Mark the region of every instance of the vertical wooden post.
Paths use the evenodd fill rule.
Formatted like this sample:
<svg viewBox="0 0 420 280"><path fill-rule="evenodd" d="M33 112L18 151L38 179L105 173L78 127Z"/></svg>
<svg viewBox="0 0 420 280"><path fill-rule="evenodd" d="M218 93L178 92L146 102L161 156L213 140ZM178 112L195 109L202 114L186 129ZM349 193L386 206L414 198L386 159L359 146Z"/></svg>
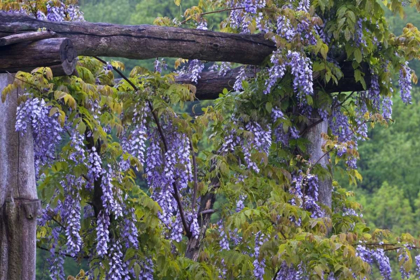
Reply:
<svg viewBox="0 0 420 280"><path fill-rule="evenodd" d="M322 151L322 147L326 141L322 138L322 134L328 132L328 120L324 120L309 129L306 134L306 138L310 141L308 148L308 152L310 155L310 162L314 165L317 161L322 167L327 168L329 161L329 156L324 156L324 152ZM331 208L332 204L332 179L327 179L319 182L319 202ZM317 113L316 116L312 121L320 121L320 117Z"/></svg>
<svg viewBox="0 0 420 280"><path fill-rule="evenodd" d="M0 102L0 280L35 280L36 270L36 222L37 212L40 205L37 195L34 165L34 147L32 133L28 125L28 131L22 136L15 131L17 100L18 96L23 93L21 90L16 90L8 95L4 103ZM13 82L14 76L10 74L0 74L0 93L8 84Z"/></svg>

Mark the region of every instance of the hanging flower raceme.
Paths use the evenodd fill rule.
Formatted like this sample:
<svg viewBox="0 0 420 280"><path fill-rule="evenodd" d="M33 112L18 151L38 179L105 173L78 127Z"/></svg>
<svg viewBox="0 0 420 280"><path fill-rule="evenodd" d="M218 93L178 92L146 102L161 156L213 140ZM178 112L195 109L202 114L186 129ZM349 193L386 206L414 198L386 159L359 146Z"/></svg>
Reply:
<svg viewBox="0 0 420 280"><path fill-rule="evenodd" d="M133 115L132 121L133 125L133 129L128 137L128 139L123 148L133 156L138 159L141 165L144 165L145 159L144 155L146 148L147 132L146 123L147 111L145 106L139 107L137 104Z"/></svg>
<svg viewBox="0 0 420 280"><path fill-rule="evenodd" d="M98 255L100 256L104 256L106 255L108 251L109 235L110 217L103 211L101 211L98 216L97 219L97 224L96 231L97 235L96 242L97 240L96 250Z"/></svg>
<svg viewBox="0 0 420 280"><path fill-rule="evenodd" d="M65 222L66 227L65 232L67 239L67 253L74 257L79 253L82 247L82 240L80 235L81 225L81 202L80 191L82 187L83 183L83 178L76 178L72 175L68 175L63 183L65 187L65 191L66 197L62 209L62 218Z"/></svg>
<svg viewBox="0 0 420 280"><path fill-rule="evenodd" d="M105 211L108 215L113 214L117 217L121 217L123 216L122 211L122 207L120 204L120 202L115 199L114 190L115 188L113 184L112 180L114 176L112 167L108 164L108 170L104 170L102 176L101 184L102 192L103 193L101 198L103 206L105 210Z"/></svg>
<svg viewBox="0 0 420 280"><path fill-rule="evenodd" d="M130 278L128 274L126 265L124 261L124 257L122 251L122 247L119 241L114 241L113 244L110 249L110 269L107 276L108 279L123 280L129 280Z"/></svg>
<svg viewBox="0 0 420 280"><path fill-rule="evenodd" d="M131 209L125 210L124 215L123 224L122 237L125 242L125 247L128 248L132 247L136 249L138 248L138 233L136 225L137 220L134 212L132 208Z"/></svg>
<svg viewBox="0 0 420 280"><path fill-rule="evenodd" d="M264 243L265 241L264 234L260 232L258 232L255 237L254 258L253 264L254 266L254 271L253 271L255 279L260 280L262 280L265 273L265 269L266 265L265 263L265 259L263 258L262 257L260 261L260 248Z"/></svg>
<svg viewBox="0 0 420 280"><path fill-rule="evenodd" d="M411 82L412 71L408 65L408 61L401 67L400 72L399 82L401 97L402 101L406 104L411 104L411 91L412 87Z"/></svg>
<svg viewBox="0 0 420 280"><path fill-rule="evenodd" d="M45 100L37 98L28 98L26 101L19 104L17 110L15 129L23 135L27 132L28 127L31 129L34 140L34 150L36 173L38 175L39 168L55 159L55 152L58 145L62 139L61 137L63 130L57 119L57 113L50 116L51 106L47 106Z"/></svg>
<svg viewBox="0 0 420 280"><path fill-rule="evenodd" d="M64 265L64 257L65 259L64 253L58 248L58 242L60 231L61 230L57 227L56 227L52 229L52 240L53 240L51 249L50 250L50 258L48 258L50 275L51 279L56 280L65 280Z"/></svg>
<svg viewBox="0 0 420 280"><path fill-rule="evenodd" d="M275 280L308 280L308 278L303 276L302 264L299 264L298 269L294 269L293 265L288 265L284 260L281 265L279 270L276 272L276 276Z"/></svg>
<svg viewBox="0 0 420 280"><path fill-rule="evenodd" d="M89 169L88 174L89 179L93 181L94 180L98 180L103 172L102 167L102 160L97 151L95 147L92 147L89 152L89 161L90 165Z"/></svg>

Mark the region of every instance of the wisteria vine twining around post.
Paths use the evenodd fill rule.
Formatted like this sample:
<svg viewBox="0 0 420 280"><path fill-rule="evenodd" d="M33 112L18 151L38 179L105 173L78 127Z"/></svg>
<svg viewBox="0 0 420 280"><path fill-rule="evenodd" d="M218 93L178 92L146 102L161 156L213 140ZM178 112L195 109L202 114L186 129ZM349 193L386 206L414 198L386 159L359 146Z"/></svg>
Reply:
<svg viewBox="0 0 420 280"><path fill-rule="evenodd" d="M108 62L100 58L79 57L76 75L54 78L50 68L39 67L30 73L17 72L14 83L3 89L2 100L15 88L25 88L25 94L19 97L16 132L33 134L38 187L44 203L38 229L38 247L49 251L50 275L52 279L64 279L64 257L89 260L89 271L78 274L77 279L189 279L193 276L205 279L362 279L373 277L372 270L376 266L384 279L391 279L391 269L388 251L396 251L403 279L419 273L420 256L414 258L418 270L412 269L412 255L419 247L419 242L409 234L395 236L387 231L367 228L360 212L361 206L351 199L351 194L332 181L332 163L325 160L329 158L346 167L351 182L361 179L357 169L357 142L367 140L368 123L389 124L392 120L392 98L398 90L404 103L411 103L411 82L417 79L407 62L418 57L419 31L409 24L400 37L391 34L384 16L385 10L374 0L321 1L209 0L187 9L182 20L156 19L157 24L207 29L207 14L228 13L220 26L221 31L248 34L260 33L276 44L276 49L262 66L241 66L231 91L226 90L209 106L196 105L195 92L203 71L212 71L223 77L232 69L229 62L212 63L196 60L177 59L174 73L161 74L167 64L162 58L156 59L154 71L140 67L133 68L127 78L123 73L124 65L117 61ZM0 6L6 12L30 14L41 20L56 21L83 21L83 15L77 6L54 1L37 1L33 3L8 2ZM347 77L342 68L343 63L352 64L351 80L364 91L330 93L323 90L328 85L342 83ZM191 78L191 84L176 84L175 76L186 73ZM404 3L394 0L388 6L395 12L401 11ZM309 135L321 125L325 129L317 134L318 147ZM118 82L114 78L114 71L122 77ZM332 205L323 203L328 195Z"/></svg>

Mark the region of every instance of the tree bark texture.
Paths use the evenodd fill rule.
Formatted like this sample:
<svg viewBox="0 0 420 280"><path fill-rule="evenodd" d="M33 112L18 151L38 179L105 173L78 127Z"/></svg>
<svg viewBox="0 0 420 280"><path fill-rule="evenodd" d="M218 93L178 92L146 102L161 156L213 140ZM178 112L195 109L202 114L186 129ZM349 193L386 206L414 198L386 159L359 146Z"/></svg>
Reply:
<svg viewBox="0 0 420 280"><path fill-rule="evenodd" d="M47 31L44 31L40 32L31 32L16 34L11 35L1 38L0 39L0 47L3 46L15 44L25 42L32 41L36 41L53 37L56 34L53 32Z"/></svg>
<svg viewBox="0 0 420 280"><path fill-rule="evenodd" d="M219 75L218 72L204 72L200 74L200 78L195 86L196 86L196 98L200 100L209 100L218 98L223 91L224 88L231 90L239 73L240 67L228 71L225 75ZM354 81L354 72L351 63L346 62L342 64L342 69L344 76L339 82L339 84L335 84L331 82L327 84L325 84L318 73L314 73L314 91L322 90L328 93L354 91L361 91L365 90L361 84ZM193 84L189 76L187 75L180 75L175 78L176 83L189 84ZM260 70L256 67L247 67L246 74L248 78L254 78ZM365 79L368 88L370 85L370 74L366 74ZM365 73L370 73L366 64L363 65Z"/></svg>
<svg viewBox="0 0 420 280"><path fill-rule="evenodd" d="M260 65L276 48L273 42L265 39L263 35L235 34L193 29L153 26L147 25L129 26L123 25L99 23L49 22L39 20L23 15L15 15L0 12L0 37L9 36L18 33L33 32L40 28L46 28L58 37L71 39L78 55L95 56L121 57L137 59L145 59L159 57L180 57L190 59L197 59L209 61L218 61L235 62L245 64ZM224 88L231 89L233 85L238 69L234 69L225 76L220 76L215 73L204 73L198 87L199 95L204 99L215 99ZM313 85L327 92L350 91L357 91L364 90L360 83L354 83L354 71L350 61L340 63L344 76L337 85L332 83L324 84L319 78ZM370 74L369 67L365 64L361 70L365 73L367 88L370 84ZM34 67L48 66L39 63ZM184 75L180 80L186 80ZM14 72L10 68L8 72Z"/></svg>
<svg viewBox="0 0 420 280"><path fill-rule="evenodd" d="M17 100L18 96L23 93L21 90L16 90L7 96L5 103L0 102L0 113L1 117L0 126L0 236L0 280L34 280L36 273L36 219L38 210L40 206L37 195L35 178L33 141L32 134L29 128L25 134L21 135L15 131ZM14 76L10 74L0 74L0 91L9 84L13 82Z"/></svg>
<svg viewBox="0 0 420 280"><path fill-rule="evenodd" d="M123 57L137 59L144 59L160 57L180 57L188 59L197 59L209 61L227 61L248 64L261 64L267 56L276 48L273 42L265 39L263 35L256 35L234 34L203 30L143 25L134 26L100 23L46 22L22 15L14 15L0 12L0 37L8 36L15 33L32 32L44 27L56 33L57 36L71 39L76 50L79 55L94 56Z"/></svg>
<svg viewBox="0 0 420 280"><path fill-rule="evenodd" d="M45 39L34 42L24 42L16 44L7 45L0 48L0 73L10 72L11 73L15 73L18 71L24 71L29 72L38 67L42 66L47 67L51 67L56 76L65 75L69 75L74 72L77 60L77 55L72 43L69 39L63 38L52 38L50 39Z"/></svg>
<svg viewBox="0 0 420 280"><path fill-rule="evenodd" d="M180 75L175 78L175 82L183 84L194 84L196 87L196 98L200 100L209 100L218 98L223 89L232 90L237 76L238 76L240 68L239 67L233 69L229 71L224 75L219 75L218 72L204 72L200 74L200 78L196 84L192 83L189 75ZM246 73L249 78L253 78L259 70L255 70L254 71L253 67L247 69Z"/></svg>
<svg viewBox="0 0 420 280"><path fill-rule="evenodd" d="M327 169L329 162L329 156L324 153L321 147L325 144L325 140L320 135L328 133L328 120L321 120L319 115L314 112L313 115L315 115L312 120L314 123L320 121L319 123L313 126L307 130L305 137L311 142L308 146L308 152L310 156L310 161L312 164L319 163L323 168ZM319 182L319 202L320 202L331 209L332 203L332 179L326 179Z"/></svg>

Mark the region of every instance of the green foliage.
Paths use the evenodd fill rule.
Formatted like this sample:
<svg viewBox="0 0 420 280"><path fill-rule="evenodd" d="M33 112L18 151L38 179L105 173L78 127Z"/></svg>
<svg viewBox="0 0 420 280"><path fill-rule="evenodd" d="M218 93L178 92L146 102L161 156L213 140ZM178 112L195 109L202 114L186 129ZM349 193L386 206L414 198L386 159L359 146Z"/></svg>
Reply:
<svg viewBox="0 0 420 280"><path fill-rule="evenodd" d="M352 195L334 181L333 204L331 209L324 207L328 215L318 218L302 207L305 198L295 196L297 186L291 175L300 175L303 180L309 180L310 175L317 175L321 180L332 177L331 171L310 163L306 139L289 140L289 145L276 144L270 147L270 156L256 149L250 150L250 157L260 171L256 172L244 166L245 155L241 146L228 153L219 152L226 138L234 131L243 141L243 146L253 142L255 136L240 124L254 122L274 130L281 124L284 131L311 124L311 120L303 115L290 113L299 101L293 90L293 79L289 73L280 81L281 85L268 94L264 93L267 72L261 71L256 78L242 83L244 89L242 93L224 91L214 105L202 109L204 114L194 117L183 112L183 107L194 101L195 86L176 84L174 74L162 75L143 67L133 67L128 79L115 82L113 72L103 69L103 65L96 59L81 57L77 64L78 76L54 78L49 68L38 68L30 73L17 72L15 82L2 92L3 100L14 88L24 88L29 95L21 97L19 103L30 97L44 98L51 107L50 115L85 137L87 147L97 147L103 163L113 166L123 159L128 161L131 168L125 171L116 169L111 180L128 209L133 209L140 242L139 249L129 248L123 253L129 269L140 271L139 261L151 256L155 266L156 279L218 279L221 267L226 268L226 277L230 279L252 279L254 266L255 236L262 233L267 237L260 249L258 260L266 259L266 279L272 279L283 262L296 267L304 260L305 269L312 279L322 279L331 272L339 279L350 279L355 273L358 278L371 277L371 267L356 255L356 246L362 242L371 248L398 249L399 244L417 244L411 235L401 233L416 222L408 199L404 199L404 192L392 186L399 184L391 180L378 191L378 196L365 201L376 208L368 211L368 222L375 226L390 227L401 216L406 227L397 228L393 234L385 230L369 228L358 215L344 215L348 209L360 213L361 206L352 199ZM193 187L199 196L215 191L219 200L218 211L212 219L221 218L226 236L237 234L240 239L238 243L231 241L231 250L220 250L221 231L214 223L209 225L196 261L186 258L185 254L190 237L185 227L182 242L171 242L166 238L169 232L157 217L162 208L136 182L142 178L144 168L138 159L122 149L119 139L136 124L132 117L141 110L150 110L145 120L149 128L158 132L164 153L168 152L165 136L171 131L162 131L161 123L171 124L174 130L190 139L193 152L197 154L197 163L194 167L198 177ZM392 95L392 75L398 72L403 61L417 57L420 39L418 30L410 25L400 37L391 35L384 17L385 13L377 1L368 0L350 1L321 1L314 1L311 13L293 11L289 8L279 9L269 0L270 12L264 13L266 18L273 20L280 15L287 15L293 24L310 17L313 22L319 21L315 14L335 13L326 26L335 44L342 45L355 70L355 80L364 84L363 63L369 64L372 71L380 76L382 97ZM189 2L167 1L147 2L122 1L117 10L105 5L112 2L86 2L86 11L91 11L100 20L106 15L108 21L121 22L123 13L133 23L147 22L155 11L163 16L180 17L175 22L162 17L155 22L162 25L180 25L181 6ZM79 178L87 177L87 167L71 159L70 155L75 149L65 140L58 153L60 160L42 168L39 189L41 198L53 207L67 197L62 183L70 173ZM344 74L337 66L327 60L327 54L335 51L317 38L317 45L306 47L300 42L290 42L275 34L267 34L274 37L280 51L293 50L307 54L314 62L314 73L327 82L339 83ZM310 96L305 100L315 108L326 108L329 114L339 101L351 122L355 124L355 100L347 93L334 93L330 96L322 91L316 101ZM97 224L97 214L83 218L81 233L84 246L77 260L81 264L83 257L90 257L96 242L92 227ZM370 37L362 49L354 44L356 17L370 17L373 33L382 45L379 49ZM225 3L218 1L201 2L187 10L185 16L186 26L196 26L206 11L226 8ZM38 246L49 249L52 229L62 225L61 215L49 213L53 219L38 229ZM95 258L88 264L96 277L103 278L111 265L109 259ZM82 207L95 203L95 194L85 188L80 191ZM364 118L372 124L386 122L369 103L370 111ZM116 237L122 235L121 218L113 217L110 235ZM272 108L280 108L287 113L283 119L270 123ZM325 153L330 153L339 141L331 135L326 135ZM246 196L245 209L235 212L236 202L242 194ZM404 134L395 143L408 153L415 144L405 146ZM349 142L345 143L346 153L345 158L358 155ZM391 1L389 7L395 12L402 12L400 1ZM353 182L362 178L357 171L347 171ZM391 174L391 159L380 172ZM222 24L222 30L236 32L225 20ZM136 13L126 14L134 3L136 3ZM122 63L113 61L114 68L124 68ZM416 119L405 125L418 127ZM411 204L420 205L420 200L412 200ZM62 235L58 244L66 244ZM401 156L399 169L405 164ZM411 269L411 262L407 262L406 269ZM371 161L377 167L379 161ZM78 279L86 276L81 272ZM391 208L394 215L388 215Z"/></svg>
<svg viewBox="0 0 420 280"><path fill-rule="evenodd" d="M419 127L420 113L419 108L420 92L416 87L413 91L413 104L409 105L405 105L399 98L394 98L393 117L395 121L388 126L379 126L371 130L369 134L370 140L366 141L360 143L359 151L361 159L359 165L359 170L363 177L363 181L358 184L361 188L370 192L374 192L386 181L392 186L397 186L403 190L405 197L410 199L411 206L418 193L418 182L420 182L420 176L419 172L420 164L418 151L420 150L418 136L420 133Z"/></svg>

